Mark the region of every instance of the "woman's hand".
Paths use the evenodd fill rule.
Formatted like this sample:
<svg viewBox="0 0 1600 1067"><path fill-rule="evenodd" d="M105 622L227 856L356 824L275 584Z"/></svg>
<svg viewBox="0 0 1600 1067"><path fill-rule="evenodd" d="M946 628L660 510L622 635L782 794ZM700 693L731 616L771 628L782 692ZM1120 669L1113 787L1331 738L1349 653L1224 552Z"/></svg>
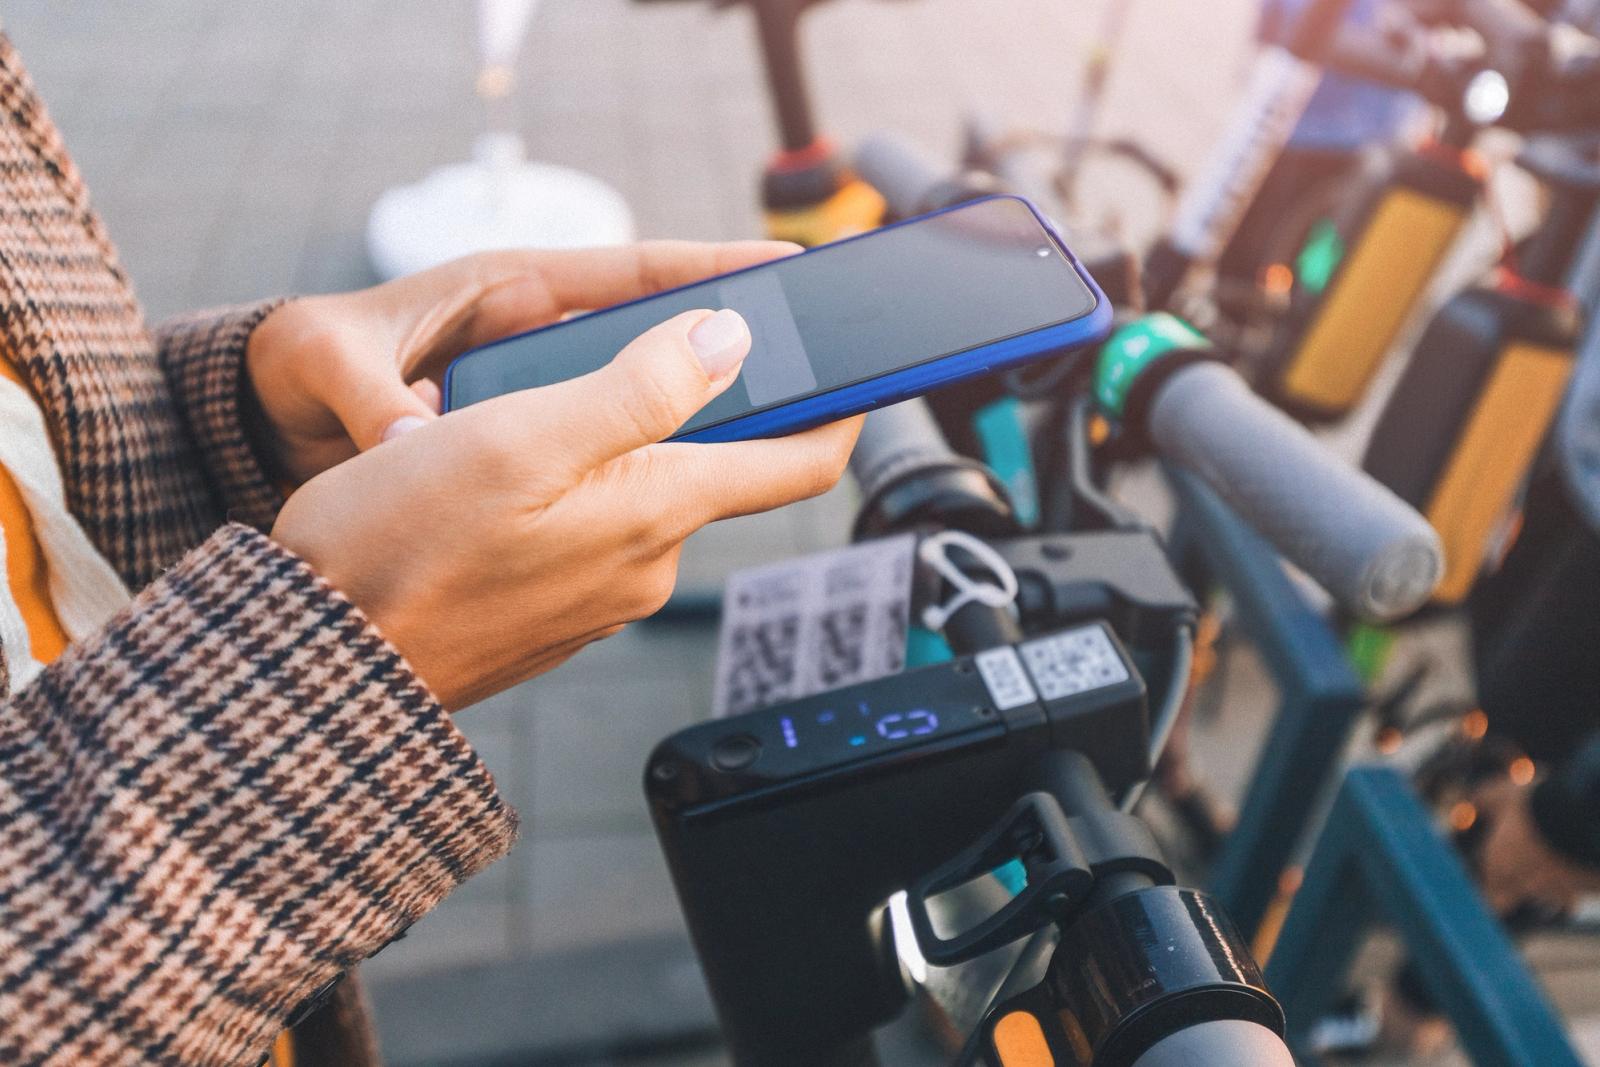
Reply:
<svg viewBox="0 0 1600 1067"><path fill-rule="evenodd" d="M436 417L439 405L439 378L448 362L466 349L555 321L570 311L603 307L796 252L795 245L772 242L709 244L651 242L624 248L566 252L504 251L471 256L367 290L293 300L270 313L250 335L245 364L265 432L259 445L291 483L300 483L399 432Z"/></svg>
<svg viewBox="0 0 1600 1067"><path fill-rule="evenodd" d="M585 645L659 609L674 587L680 546L689 533L719 518L765 510L822 492L838 481L853 446L859 419L787 438L724 444L660 443L732 382L751 342L745 322L733 311L696 311L677 316L640 337L607 366L584 377L483 402L434 420L314 477L287 501L272 536L303 557L355 602L398 648L446 706L454 710L551 668ZM663 279L633 278L635 289Z"/></svg>

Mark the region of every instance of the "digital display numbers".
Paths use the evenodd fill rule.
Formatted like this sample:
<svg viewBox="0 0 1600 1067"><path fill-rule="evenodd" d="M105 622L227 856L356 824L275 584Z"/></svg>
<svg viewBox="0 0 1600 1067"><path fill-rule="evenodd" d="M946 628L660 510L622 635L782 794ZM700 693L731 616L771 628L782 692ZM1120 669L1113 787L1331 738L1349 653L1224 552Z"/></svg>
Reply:
<svg viewBox="0 0 1600 1067"><path fill-rule="evenodd" d="M708 767L718 788L744 787L823 773L838 768L869 766L880 759L894 763L920 749L937 750L979 733L1004 733L1005 726L981 677L969 664L949 662L869 681L694 727L694 761Z"/></svg>
<svg viewBox="0 0 1600 1067"><path fill-rule="evenodd" d="M1144 688L1106 625L1094 622L994 650L969 659L947 661L699 724L664 742L649 779L656 798L679 805L718 802L795 783L815 785L833 774L854 778L899 771L922 759L952 759L1018 732L1032 745L1040 733L1054 737L1058 725L1071 732L1122 717L1143 730Z"/></svg>
<svg viewBox="0 0 1600 1067"><path fill-rule="evenodd" d="M790 750L803 750L848 748L861 749L933 735L940 730L940 718L937 712L922 708L882 711L863 701L848 710L829 708L803 714L781 716L778 721L784 746Z"/></svg>

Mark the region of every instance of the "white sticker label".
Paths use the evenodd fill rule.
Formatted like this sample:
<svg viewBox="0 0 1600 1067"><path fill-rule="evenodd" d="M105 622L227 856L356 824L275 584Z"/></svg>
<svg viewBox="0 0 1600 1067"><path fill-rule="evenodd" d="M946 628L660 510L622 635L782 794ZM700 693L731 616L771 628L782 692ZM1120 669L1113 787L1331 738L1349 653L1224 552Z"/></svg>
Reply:
<svg viewBox="0 0 1600 1067"><path fill-rule="evenodd" d="M1126 681L1130 676L1127 668L1101 626L1091 625L1025 643L1020 646L1023 661L1045 700L1056 700Z"/></svg>
<svg viewBox="0 0 1600 1067"><path fill-rule="evenodd" d="M897 673L904 669L915 536L906 534L737 572L726 582L712 714L722 717Z"/></svg>
<svg viewBox="0 0 1600 1067"><path fill-rule="evenodd" d="M997 709L1003 711L1028 703L1036 702L1038 698L1023 666L1014 649L1009 646L987 650L975 656L975 663Z"/></svg>

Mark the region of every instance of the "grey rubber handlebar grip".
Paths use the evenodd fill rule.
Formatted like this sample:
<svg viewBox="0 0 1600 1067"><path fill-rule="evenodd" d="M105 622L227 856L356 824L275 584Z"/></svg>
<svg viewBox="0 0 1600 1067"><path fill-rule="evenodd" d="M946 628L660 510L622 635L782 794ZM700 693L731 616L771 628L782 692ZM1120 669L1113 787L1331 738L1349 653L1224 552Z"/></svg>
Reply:
<svg viewBox="0 0 1600 1067"><path fill-rule="evenodd" d="M853 160L856 172L883 195L893 216L907 217L919 214L930 197L949 177L948 173L937 165L917 146L903 137L890 132L877 132L868 136L860 143Z"/></svg>
<svg viewBox="0 0 1600 1067"><path fill-rule="evenodd" d="M1334 456L1304 428L1254 394L1238 375L1221 363L1205 362L1183 367L1159 387L1149 411L1148 430L1161 455L1196 474L1285 556L1317 581L1346 608L1367 619L1384 622L1408 614L1424 604L1442 576L1443 552L1439 536L1419 513L1370 476Z"/></svg>
<svg viewBox="0 0 1600 1067"><path fill-rule="evenodd" d="M947 467L960 461L948 444L924 401L915 399L868 413L849 464L850 470L866 498L871 499L887 486L915 470L936 467Z"/></svg>
<svg viewBox="0 0 1600 1067"><path fill-rule="evenodd" d="M1247 1020L1223 1019L1198 1023L1170 1035L1153 1045L1135 1062L1134 1067L1294 1067L1294 1060L1283 1040L1267 1027Z"/></svg>

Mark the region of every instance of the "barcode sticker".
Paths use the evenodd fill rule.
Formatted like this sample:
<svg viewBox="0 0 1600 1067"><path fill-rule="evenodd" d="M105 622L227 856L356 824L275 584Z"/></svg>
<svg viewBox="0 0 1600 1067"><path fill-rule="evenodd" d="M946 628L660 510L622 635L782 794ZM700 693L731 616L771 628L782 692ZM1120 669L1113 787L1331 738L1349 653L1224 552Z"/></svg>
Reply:
<svg viewBox="0 0 1600 1067"><path fill-rule="evenodd" d="M915 536L882 539L738 572L726 582L712 714L721 717L896 673L904 669Z"/></svg>
<svg viewBox="0 0 1600 1067"><path fill-rule="evenodd" d="M1038 700L1033 686L1015 650L1008 646L988 650L977 655L975 661L978 670L997 709L1003 711Z"/></svg>
<svg viewBox="0 0 1600 1067"><path fill-rule="evenodd" d="M1130 676L1126 666L1103 629L1097 625L1092 625L1024 643L1020 647L1022 658L1044 700L1055 700L1126 681Z"/></svg>

